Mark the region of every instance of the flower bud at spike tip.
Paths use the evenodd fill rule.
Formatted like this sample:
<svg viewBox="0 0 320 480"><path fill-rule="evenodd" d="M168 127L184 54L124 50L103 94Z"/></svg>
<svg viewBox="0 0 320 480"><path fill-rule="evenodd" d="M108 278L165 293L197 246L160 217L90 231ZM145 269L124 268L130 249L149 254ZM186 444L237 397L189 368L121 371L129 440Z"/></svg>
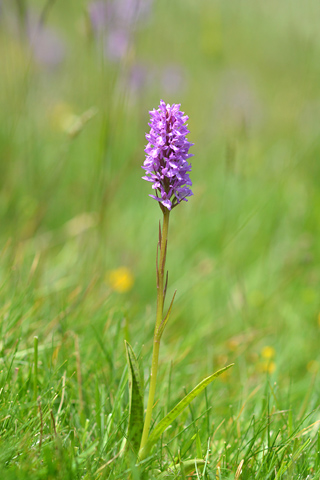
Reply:
<svg viewBox="0 0 320 480"><path fill-rule="evenodd" d="M194 155L188 153L189 149L193 144L188 141L186 135L190 132L185 124L189 117L179 110L180 104L168 105L161 99L159 109L150 111L151 120L149 124L151 128L149 134L145 135L148 143L145 149L146 154L146 158L142 167L146 171L146 175L142 178L152 183L152 187L155 191L156 195L149 195L160 203L160 206L166 207L169 211L183 200L187 201L187 197L194 195L189 187L193 184L188 176L192 166L186 160Z"/></svg>

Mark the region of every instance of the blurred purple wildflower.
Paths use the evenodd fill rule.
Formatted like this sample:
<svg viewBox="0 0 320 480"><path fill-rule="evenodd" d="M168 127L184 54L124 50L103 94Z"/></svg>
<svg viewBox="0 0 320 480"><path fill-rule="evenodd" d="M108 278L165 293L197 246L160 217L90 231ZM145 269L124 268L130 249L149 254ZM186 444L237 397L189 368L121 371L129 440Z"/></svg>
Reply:
<svg viewBox="0 0 320 480"><path fill-rule="evenodd" d="M148 18L150 14L153 0L117 0L113 2L114 12L114 17L116 21L120 23L124 27L129 27L133 26L137 22L145 22Z"/></svg>
<svg viewBox="0 0 320 480"><path fill-rule="evenodd" d="M95 0L90 3L88 7L88 12L92 30L95 36L100 40L102 39L103 51L108 58L113 61L121 60L125 55L132 40L133 31L137 24L147 20L153 0L114 0L108 2L104 0Z"/></svg>
<svg viewBox="0 0 320 480"><path fill-rule="evenodd" d="M116 61L124 57L128 49L130 42L130 36L125 30L121 29L112 29L106 38L104 45L105 49L104 51L108 58L112 60Z"/></svg>
<svg viewBox="0 0 320 480"><path fill-rule="evenodd" d="M108 21L111 15L110 8L110 4L108 4L102 0L96 0L98 1L91 2L88 7L89 18L91 23L92 28L95 33L98 33L104 30L108 24Z"/></svg>
<svg viewBox="0 0 320 480"><path fill-rule="evenodd" d="M30 14L27 17L26 30L27 28L27 37L35 59L38 63L47 67L55 67L63 61L65 56L65 45L61 38L56 31L39 23L38 19L34 15Z"/></svg>
<svg viewBox="0 0 320 480"><path fill-rule="evenodd" d="M186 160L194 155L188 153L189 149L193 144L188 141L186 136L189 132L185 123L189 117L179 110L180 104L168 105L161 99L159 109L150 111L151 120L149 124L151 128L150 133L145 135L148 143L145 149L146 154L146 158L142 167L146 171L146 175L142 178L153 183L152 188L156 191L156 195L149 195L169 210L173 208L183 200L187 201L187 197L194 195L189 187L192 183L188 174L191 170L191 165Z"/></svg>

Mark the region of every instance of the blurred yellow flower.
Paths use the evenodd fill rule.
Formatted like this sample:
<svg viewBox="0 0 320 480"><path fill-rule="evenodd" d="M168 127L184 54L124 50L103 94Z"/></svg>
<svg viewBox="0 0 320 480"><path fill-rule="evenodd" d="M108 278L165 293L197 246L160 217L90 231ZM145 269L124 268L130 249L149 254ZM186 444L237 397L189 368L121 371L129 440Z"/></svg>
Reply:
<svg viewBox="0 0 320 480"><path fill-rule="evenodd" d="M259 371L266 373L272 374L275 370L276 369L276 365L275 362L266 360L259 363L258 367Z"/></svg>
<svg viewBox="0 0 320 480"><path fill-rule="evenodd" d="M240 342L236 339L232 338L234 339L230 339L227 343L227 346L230 351L234 352L238 349Z"/></svg>
<svg viewBox="0 0 320 480"><path fill-rule="evenodd" d="M115 291L120 293L124 293L130 290L134 283L134 278L132 272L126 267L119 267L119 268L109 271L107 276L107 280L111 288Z"/></svg>
<svg viewBox="0 0 320 480"><path fill-rule="evenodd" d="M261 350L261 354L262 358L266 359L270 359L274 358L276 353L274 348L271 346L266 346Z"/></svg>
<svg viewBox="0 0 320 480"><path fill-rule="evenodd" d="M276 363L273 360L276 354L276 353L275 349L271 346L266 345L268 346L263 347L260 353L261 355L261 359L257 366L258 371L271 374L275 371L276 367Z"/></svg>

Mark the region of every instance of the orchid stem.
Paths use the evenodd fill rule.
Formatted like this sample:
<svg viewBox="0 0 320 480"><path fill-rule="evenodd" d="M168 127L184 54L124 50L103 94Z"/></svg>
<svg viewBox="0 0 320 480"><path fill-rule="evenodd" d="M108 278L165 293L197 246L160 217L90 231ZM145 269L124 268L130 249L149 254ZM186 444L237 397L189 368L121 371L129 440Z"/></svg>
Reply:
<svg viewBox="0 0 320 480"><path fill-rule="evenodd" d="M152 363L151 368L150 383L148 400L146 413L140 448L140 452L147 443L150 427L156 387L156 383L158 367L158 362L161 336L163 331L159 328L163 319L164 293L164 286L165 268L169 220L170 211L166 208L163 208L163 222L162 233L160 237L160 258L159 263L157 266L157 303L156 322L154 334L153 345Z"/></svg>

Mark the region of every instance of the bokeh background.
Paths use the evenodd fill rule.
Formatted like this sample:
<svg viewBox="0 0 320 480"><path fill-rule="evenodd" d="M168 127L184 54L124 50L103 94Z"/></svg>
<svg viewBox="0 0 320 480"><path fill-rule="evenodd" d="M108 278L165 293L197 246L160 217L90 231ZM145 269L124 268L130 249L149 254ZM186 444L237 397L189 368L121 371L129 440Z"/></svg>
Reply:
<svg viewBox="0 0 320 480"><path fill-rule="evenodd" d="M189 141L194 142L192 164L193 198L172 211L168 245L169 295L178 290L172 317L164 335L161 354L162 378L168 375L169 362L176 385L193 386L204 375L234 360L236 365L217 387L217 405L237 401L263 383L267 375L287 392L299 411L307 390L310 394L308 409L317 405L320 391L315 380L319 368L320 196L320 81L319 59L320 47L320 3L316 0L253 1L177 0L67 0L2 0L0 4L0 219L0 305L2 356L11 351L18 337L22 348L21 369L37 334L44 357L59 366L77 334L85 370L83 377L84 390L100 374L96 367L101 344L107 356L104 373L112 386L125 365L123 338L127 337L139 352L142 348L147 375L152 341L156 295L155 256L160 208L149 196L151 186L141 179L150 110L158 107L160 99L180 105L189 117Z"/></svg>

